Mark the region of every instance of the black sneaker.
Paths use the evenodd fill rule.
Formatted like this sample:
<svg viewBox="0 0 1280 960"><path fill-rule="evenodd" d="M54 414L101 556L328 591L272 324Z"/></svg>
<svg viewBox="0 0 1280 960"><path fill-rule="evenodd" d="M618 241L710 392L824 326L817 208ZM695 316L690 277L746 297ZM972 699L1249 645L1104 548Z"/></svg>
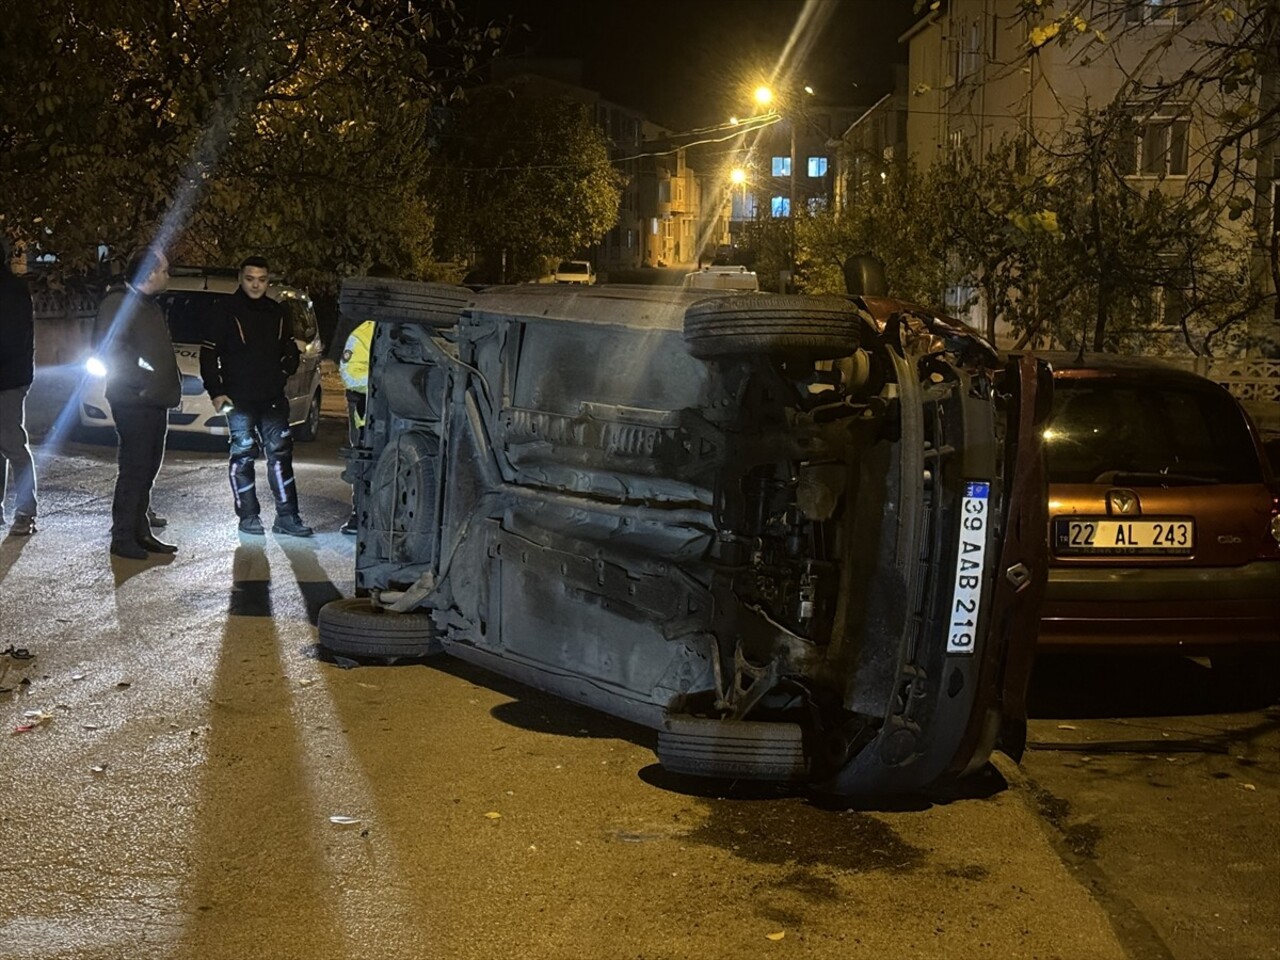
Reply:
<svg viewBox="0 0 1280 960"><path fill-rule="evenodd" d="M158 515L153 510L149 510L147 515L149 526L154 529L159 529L167 526L167 519Z"/></svg>
<svg viewBox="0 0 1280 960"><path fill-rule="evenodd" d="M239 532L251 535L265 535L265 530L263 524L258 516L242 517L239 522Z"/></svg>
<svg viewBox="0 0 1280 960"><path fill-rule="evenodd" d="M340 528L340 532L345 535L354 536L358 534L358 517L354 512Z"/></svg>
<svg viewBox="0 0 1280 960"><path fill-rule="evenodd" d="M10 528L10 534L17 536L27 536L37 531L37 529L34 516L18 513L15 518Z"/></svg>
<svg viewBox="0 0 1280 960"><path fill-rule="evenodd" d="M274 533L297 537L309 537L313 535L313 529L303 523L297 515L290 514L278 515L271 529Z"/></svg>

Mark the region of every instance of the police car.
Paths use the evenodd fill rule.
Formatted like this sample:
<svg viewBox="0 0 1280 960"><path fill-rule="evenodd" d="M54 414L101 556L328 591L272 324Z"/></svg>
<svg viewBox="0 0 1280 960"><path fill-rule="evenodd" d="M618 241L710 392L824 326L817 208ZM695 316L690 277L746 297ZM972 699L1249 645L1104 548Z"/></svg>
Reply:
<svg viewBox="0 0 1280 960"><path fill-rule="evenodd" d="M238 286L238 274L235 269L172 266L168 287L156 297L166 316L182 380L181 404L169 412L169 431L208 435L227 436L226 415L215 410L202 384L199 366L200 345L207 337L208 327L221 300L233 294ZM300 441L314 440L318 430L321 407L320 363L324 351L312 302L306 291L273 278L266 295L282 303L300 353L299 367L286 383L293 437ZM114 428L114 421L105 396L105 379L93 376L80 394L79 423L84 428Z"/></svg>

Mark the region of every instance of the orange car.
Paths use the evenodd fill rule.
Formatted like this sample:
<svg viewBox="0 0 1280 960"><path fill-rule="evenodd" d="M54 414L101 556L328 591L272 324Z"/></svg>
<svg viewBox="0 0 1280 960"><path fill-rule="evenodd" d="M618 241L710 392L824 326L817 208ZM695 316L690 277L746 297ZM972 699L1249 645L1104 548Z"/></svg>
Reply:
<svg viewBox="0 0 1280 960"><path fill-rule="evenodd" d="M1050 576L1041 619L1040 647L1169 651L1210 657L1215 668L1227 667L1255 687L1280 688L1280 491L1253 422L1226 389L1198 375L1151 360L1094 355L1039 354L1054 367L1054 412L1045 430L1049 499Z"/></svg>

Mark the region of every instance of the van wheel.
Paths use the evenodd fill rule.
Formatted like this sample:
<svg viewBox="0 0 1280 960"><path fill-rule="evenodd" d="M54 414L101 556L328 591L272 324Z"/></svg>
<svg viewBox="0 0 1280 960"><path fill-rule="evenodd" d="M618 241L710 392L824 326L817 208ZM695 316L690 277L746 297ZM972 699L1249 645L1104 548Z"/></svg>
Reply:
<svg viewBox="0 0 1280 960"><path fill-rule="evenodd" d="M753 356L763 356L806 361L832 359L849 355L859 347L861 318L857 308L849 301L841 298L788 295L753 294L744 296L710 299L695 303L686 310L684 321L684 337L690 353L701 360Z"/></svg>
<svg viewBox="0 0 1280 960"><path fill-rule="evenodd" d="M382 658L418 658L442 652L443 648L436 636L430 617L424 613L390 613L374 607L367 597L332 601L321 607L318 617L319 644L334 653L355 657Z"/></svg>
<svg viewBox="0 0 1280 960"><path fill-rule="evenodd" d="M383 450L374 467L369 491L370 536L375 539L378 555L393 563L427 564L435 560L437 549L436 498L437 489L436 474L438 447L436 439L419 431L398 434Z"/></svg>
<svg viewBox="0 0 1280 960"><path fill-rule="evenodd" d="M665 717L658 734L657 757L663 768L674 773L705 777L789 781L803 780L807 777L808 769L803 750L801 727L795 723L721 720L682 715Z"/></svg>
<svg viewBox="0 0 1280 960"><path fill-rule="evenodd" d="M462 309L475 298L473 292L464 287L441 283L366 277L357 277L342 281L339 298L339 309L347 317L380 321L408 321L441 328L455 326Z"/></svg>
<svg viewBox="0 0 1280 960"><path fill-rule="evenodd" d="M311 442L317 439L319 429L321 412L321 391L318 387L312 397L306 417L303 422L293 429L292 434L294 439L300 442Z"/></svg>

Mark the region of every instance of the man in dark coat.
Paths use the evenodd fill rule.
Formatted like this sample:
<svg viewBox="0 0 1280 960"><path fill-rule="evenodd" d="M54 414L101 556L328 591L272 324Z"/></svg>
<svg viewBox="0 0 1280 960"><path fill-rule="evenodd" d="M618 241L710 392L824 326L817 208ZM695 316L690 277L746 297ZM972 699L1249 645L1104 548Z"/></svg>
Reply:
<svg viewBox="0 0 1280 960"><path fill-rule="evenodd" d="M168 410L181 402L181 378L163 310L154 297L168 285L168 259L158 249L148 248L135 253L129 260L124 287L109 292L100 304L94 328L98 354L106 367L106 393L118 434L118 470L112 510L111 554L134 560L147 559L149 553L172 554L177 548L154 538L148 516L152 486L163 461L168 422Z"/></svg>
<svg viewBox="0 0 1280 960"><path fill-rule="evenodd" d="M4 523L4 507L7 474L12 473L15 517L9 533L24 537L36 531L36 475L24 422L24 402L33 380L34 362L34 332L32 300L26 283L11 272L8 244L0 244L0 524Z"/></svg>
<svg viewBox="0 0 1280 960"><path fill-rule="evenodd" d="M271 530L276 533L308 538L314 532L300 520L292 460L292 439L285 388L288 377L298 369L300 355L282 306L266 294L270 282L267 260L251 256L240 265L239 286L216 313L208 339L202 344L200 358L202 380L215 408L226 413L230 439L229 475L240 532L253 535L264 534L256 488L255 465L259 444L267 458L268 485L275 501L276 517Z"/></svg>

